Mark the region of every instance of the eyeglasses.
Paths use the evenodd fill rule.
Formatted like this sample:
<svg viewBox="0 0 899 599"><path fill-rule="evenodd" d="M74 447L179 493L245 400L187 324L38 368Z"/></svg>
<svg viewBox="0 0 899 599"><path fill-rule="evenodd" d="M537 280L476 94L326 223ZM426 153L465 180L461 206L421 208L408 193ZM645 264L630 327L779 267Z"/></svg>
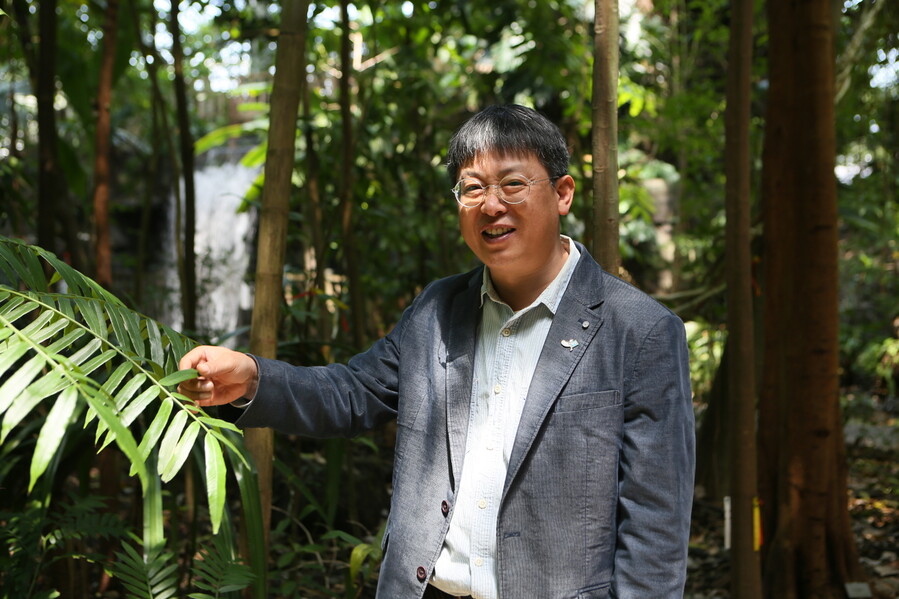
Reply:
<svg viewBox="0 0 899 599"><path fill-rule="evenodd" d="M476 208L486 201L489 189L493 188L498 199L507 204L514 205L522 203L528 199L531 186L537 183L548 181L554 182L559 177L550 177L532 180L520 175L509 175L496 184L484 185L475 179L467 178L459 180L452 190L457 202L464 208Z"/></svg>

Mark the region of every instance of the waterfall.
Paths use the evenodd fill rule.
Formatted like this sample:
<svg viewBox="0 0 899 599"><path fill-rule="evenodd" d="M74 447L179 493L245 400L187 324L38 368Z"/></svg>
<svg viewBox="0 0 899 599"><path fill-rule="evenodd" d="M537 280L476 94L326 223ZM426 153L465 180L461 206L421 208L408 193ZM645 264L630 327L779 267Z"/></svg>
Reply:
<svg viewBox="0 0 899 599"><path fill-rule="evenodd" d="M197 169L194 177L196 193L196 222L195 245L197 281L197 327L202 340L234 347L238 340L233 334L245 321L240 316L251 310L253 299L253 287L247 279L255 221L255 209L238 213L244 197L257 177L259 169L246 167L227 158L223 164L207 164ZM174 198L171 198L163 244L165 254L157 291L161 291L160 308L161 320L174 329L181 330L183 325L174 238L175 233Z"/></svg>

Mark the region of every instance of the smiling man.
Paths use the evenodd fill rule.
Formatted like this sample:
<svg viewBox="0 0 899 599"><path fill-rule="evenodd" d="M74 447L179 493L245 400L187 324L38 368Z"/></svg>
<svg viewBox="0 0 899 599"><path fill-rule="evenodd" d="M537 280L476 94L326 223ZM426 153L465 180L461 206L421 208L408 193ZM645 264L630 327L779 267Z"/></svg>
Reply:
<svg viewBox="0 0 899 599"><path fill-rule="evenodd" d="M475 115L452 137L447 160L463 238L484 267L432 283L414 300L392 332L346 364L305 369L216 347L200 347L183 356L181 368L198 368L201 378L182 384L181 390L202 406L238 401L245 409L237 424L241 427L271 427L288 433L315 436L353 436L395 417L398 422L392 497L378 587L379 599L470 597L478 599L550 599L682 597L693 486L694 436L687 350L681 319L636 289L601 270L583 246L560 234L560 218L570 210L576 184L568 173L569 154L561 132L541 114L521 106L492 106Z"/></svg>

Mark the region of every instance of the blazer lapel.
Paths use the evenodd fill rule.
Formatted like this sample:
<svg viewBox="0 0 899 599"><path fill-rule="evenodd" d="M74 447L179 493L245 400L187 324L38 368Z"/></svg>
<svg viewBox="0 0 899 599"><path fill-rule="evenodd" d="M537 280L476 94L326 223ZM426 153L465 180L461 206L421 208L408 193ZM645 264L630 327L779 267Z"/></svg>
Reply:
<svg viewBox="0 0 899 599"><path fill-rule="evenodd" d="M479 311L479 296L482 269L477 269L472 276L468 287L453 299L446 348L447 353L446 382L447 435L452 469L452 484L455 489L460 478L469 421L474 356L476 345Z"/></svg>
<svg viewBox="0 0 899 599"><path fill-rule="evenodd" d="M602 271L583 246L578 244L581 256L578 264L555 315L540 355L528 392L510 458L504 489L508 490L532 445L541 426L559 394L601 326L602 319L598 309L602 301Z"/></svg>

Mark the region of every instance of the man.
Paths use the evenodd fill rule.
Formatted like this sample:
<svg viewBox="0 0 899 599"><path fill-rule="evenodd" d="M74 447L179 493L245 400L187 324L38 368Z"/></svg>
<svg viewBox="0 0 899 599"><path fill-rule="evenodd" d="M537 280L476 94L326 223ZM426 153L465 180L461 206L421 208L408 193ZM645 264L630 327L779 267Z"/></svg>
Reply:
<svg viewBox="0 0 899 599"><path fill-rule="evenodd" d="M454 181L462 238L486 267L431 283L416 299L390 334L345 364L304 369L219 348L199 347L182 358L181 368L197 368L202 378L182 384L182 391L204 406L251 398L237 424L241 427L265 427L312 436L353 436L395 417L398 421L391 509L386 529L377 596L382 599L472 597L479 599L552 599L682 597L693 486L694 436L687 350L681 319L646 295L601 270L583 247L560 234L559 217L569 212L576 184L568 174L568 150L559 129L535 111L519 106L491 106L462 125L450 143L447 170Z"/></svg>

